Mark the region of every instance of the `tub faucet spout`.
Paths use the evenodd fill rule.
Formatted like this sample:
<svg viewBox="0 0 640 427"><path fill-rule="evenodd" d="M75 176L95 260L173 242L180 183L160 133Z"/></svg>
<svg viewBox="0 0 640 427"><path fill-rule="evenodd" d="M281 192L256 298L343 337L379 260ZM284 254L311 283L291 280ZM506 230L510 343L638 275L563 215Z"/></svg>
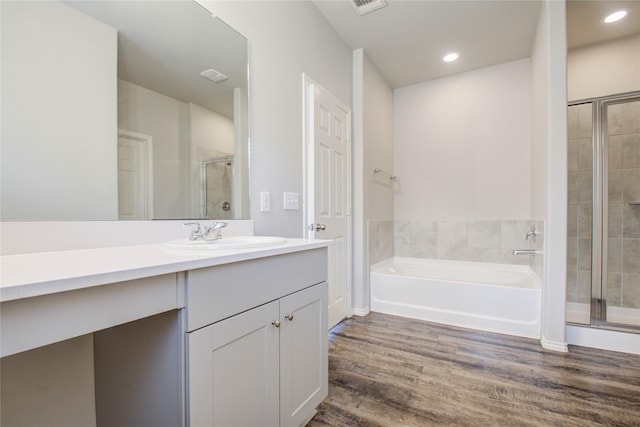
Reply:
<svg viewBox="0 0 640 427"><path fill-rule="evenodd" d="M515 250L513 251L513 255L521 255L534 256L536 255L536 251L527 249L528 250Z"/></svg>

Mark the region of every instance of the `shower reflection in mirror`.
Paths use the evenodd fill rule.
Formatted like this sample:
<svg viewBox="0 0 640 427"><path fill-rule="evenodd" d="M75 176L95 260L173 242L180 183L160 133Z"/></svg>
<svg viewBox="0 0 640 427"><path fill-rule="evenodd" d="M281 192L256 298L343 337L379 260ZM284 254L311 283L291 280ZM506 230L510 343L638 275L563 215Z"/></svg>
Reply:
<svg viewBox="0 0 640 427"><path fill-rule="evenodd" d="M214 219L233 219L233 202L232 198L233 178L233 154L202 160L201 165L201 213L203 218Z"/></svg>

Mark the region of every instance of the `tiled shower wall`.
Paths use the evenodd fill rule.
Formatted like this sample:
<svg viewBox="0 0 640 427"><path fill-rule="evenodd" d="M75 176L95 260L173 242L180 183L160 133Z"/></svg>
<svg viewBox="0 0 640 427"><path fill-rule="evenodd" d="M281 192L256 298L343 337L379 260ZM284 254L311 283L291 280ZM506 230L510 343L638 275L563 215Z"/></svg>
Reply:
<svg viewBox="0 0 640 427"><path fill-rule="evenodd" d="M609 305L640 308L640 203L640 188L640 101L608 106L608 181L609 186L608 227L608 254L607 301Z"/></svg>
<svg viewBox="0 0 640 427"><path fill-rule="evenodd" d="M471 220L421 219L419 220L370 220L368 228L369 248L369 260L370 266L393 256L404 257L440 259L530 265L538 275L542 277L543 254L539 253L534 257L512 254L514 249L535 249L541 253L544 241L544 221L526 220ZM534 244L533 239L525 240L526 234L533 224L539 233Z"/></svg>

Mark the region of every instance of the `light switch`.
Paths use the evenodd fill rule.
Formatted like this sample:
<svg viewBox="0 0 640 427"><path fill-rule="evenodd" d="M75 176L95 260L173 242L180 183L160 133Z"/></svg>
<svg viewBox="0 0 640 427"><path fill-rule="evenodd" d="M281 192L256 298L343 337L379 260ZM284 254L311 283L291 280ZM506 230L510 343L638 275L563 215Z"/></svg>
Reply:
<svg viewBox="0 0 640 427"><path fill-rule="evenodd" d="M287 210L299 210L300 208L300 194L298 193L288 192L284 192L284 209Z"/></svg>
<svg viewBox="0 0 640 427"><path fill-rule="evenodd" d="M260 195L260 211L263 212L270 212L270 192L261 192Z"/></svg>

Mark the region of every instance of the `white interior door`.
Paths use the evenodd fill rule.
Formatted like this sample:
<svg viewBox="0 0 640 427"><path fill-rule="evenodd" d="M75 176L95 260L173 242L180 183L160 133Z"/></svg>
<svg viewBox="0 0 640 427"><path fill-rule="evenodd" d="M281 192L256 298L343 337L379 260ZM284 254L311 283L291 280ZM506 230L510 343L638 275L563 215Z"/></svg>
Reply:
<svg viewBox="0 0 640 427"><path fill-rule="evenodd" d="M152 219L152 208L153 204L152 191L152 153L150 136L119 130L118 135L118 200L119 218L127 220L142 219Z"/></svg>
<svg viewBox="0 0 640 427"><path fill-rule="evenodd" d="M329 329L351 314L350 282L351 272L351 241L350 212L351 194L350 190L351 174L351 151L350 128L351 114L350 109L341 103L325 89L307 79L305 83L306 91L306 99L307 163L308 194L307 201L308 236L313 238L332 239L334 244L329 247L328 302L328 323Z"/></svg>

